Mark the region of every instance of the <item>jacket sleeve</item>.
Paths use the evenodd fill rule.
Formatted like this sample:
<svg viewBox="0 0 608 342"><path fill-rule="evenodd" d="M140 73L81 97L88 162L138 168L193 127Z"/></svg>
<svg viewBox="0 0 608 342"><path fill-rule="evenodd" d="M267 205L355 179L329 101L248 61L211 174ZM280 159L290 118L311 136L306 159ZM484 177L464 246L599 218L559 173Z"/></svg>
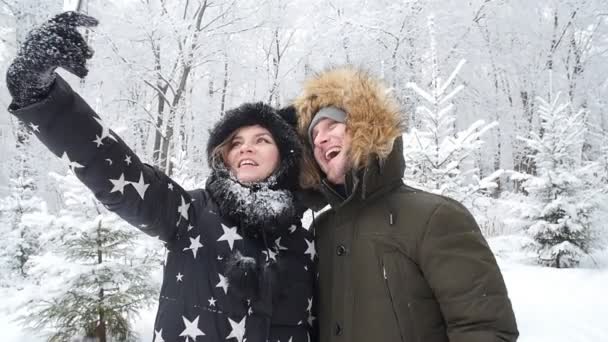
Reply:
<svg viewBox="0 0 608 342"><path fill-rule="evenodd" d="M119 137L107 127L85 101L71 89L65 80L58 76L49 95L41 101L23 108L9 107L9 111L21 120L28 129L53 153L64 160L75 174L94 194L104 206L144 232L168 242L174 238L179 227L188 225L191 198L189 194L158 169L143 163Z"/></svg>
<svg viewBox="0 0 608 342"><path fill-rule="evenodd" d="M447 200L437 206L430 218L420 246L420 266L439 303L446 325L450 342L480 342L517 341L518 333L515 318L502 275L493 254L473 217L463 205L451 200Z"/></svg>

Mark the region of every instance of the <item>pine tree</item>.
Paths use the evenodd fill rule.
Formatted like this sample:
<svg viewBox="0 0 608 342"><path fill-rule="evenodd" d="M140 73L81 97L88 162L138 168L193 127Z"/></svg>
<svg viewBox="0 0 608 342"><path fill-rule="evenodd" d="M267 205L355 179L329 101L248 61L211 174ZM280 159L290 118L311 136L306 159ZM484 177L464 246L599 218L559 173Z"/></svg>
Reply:
<svg viewBox="0 0 608 342"><path fill-rule="evenodd" d="M25 266L31 256L39 253L38 237L41 231L45 230L49 220L46 203L41 197L37 196L37 189L35 180L36 172L32 165L32 154L30 145L31 137L23 127L16 127L16 134L18 138L15 157L8 161L9 173L8 195L0 200L0 245L0 286L10 286L26 276Z"/></svg>
<svg viewBox="0 0 608 342"><path fill-rule="evenodd" d="M462 201L475 192L497 186L493 181L499 175L500 170L480 181L478 169L465 163L471 160L484 143L481 137L490 129L495 127L497 123L485 124L483 120L479 120L463 131L456 132L456 118L453 112L454 105L451 101L458 93L464 89L464 85L459 85L449 90L459 72L465 63L462 59L448 78L444 82L439 76L439 67L437 58L433 19L429 18L429 25L431 36L431 90L425 90L412 81L406 85L420 97L423 104L418 106L416 110L416 125L404 137L404 154L407 166L405 174L406 180L415 186L436 193L449 196Z"/></svg>
<svg viewBox="0 0 608 342"><path fill-rule="evenodd" d="M32 178L20 178L9 179L11 192L8 196L0 200L0 233L2 237L0 241L0 286L9 286L26 276L25 265L31 257L39 252L38 236L45 227L44 217L47 217L46 201L34 195L34 184Z"/></svg>
<svg viewBox="0 0 608 342"><path fill-rule="evenodd" d="M130 322L140 309L154 301L157 293L157 284L150 280L152 268L158 264L157 259L139 255L133 252L138 246L136 239L140 234L114 214L108 212L78 180L73 174L63 176L52 174L64 192L63 208L54 219L52 226L39 240L48 247L48 252L44 255L32 258L27 270L32 279L37 279L39 286L44 288L36 298L29 298L27 308L21 320L27 326L37 331L46 330L49 334L49 341L69 341L78 336L94 338L98 341L136 341Z"/></svg>
<svg viewBox="0 0 608 342"><path fill-rule="evenodd" d="M548 101L537 97L538 111L541 122L540 133L530 132L530 138L521 138L532 152L531 157L536 166L536 174L518 174L519 179L523 179L522 188L533 200L529 211L523 214L531 221L527 231L538 244L538 262L543 265L559 268L575 267L579 264L581 257L589 252L592 233L592 215L597 206L595 200L598 194L591 181L597 173L599 164L595 162L583 160L582 154L585 135L587 131L585 124L586 111L573 112L569 102L561 102L559 93Z"/></svg>

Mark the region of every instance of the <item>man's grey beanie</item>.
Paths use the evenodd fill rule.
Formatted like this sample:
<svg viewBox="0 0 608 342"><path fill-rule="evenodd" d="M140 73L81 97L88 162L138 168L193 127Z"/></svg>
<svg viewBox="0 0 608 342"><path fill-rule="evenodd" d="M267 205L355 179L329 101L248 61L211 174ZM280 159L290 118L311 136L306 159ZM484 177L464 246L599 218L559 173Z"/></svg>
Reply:
<svg viewBox="0 0 608 342"><path fill-rule="evenodd" d="M325 107L319 110L314 116L309 126L308 130L308 134L311 146L314 146L314 141L312 136L312 132L314 128L322 119L327 118L331 119L337 122L345 123L347 115L345 111L333 106Z"/></svg>

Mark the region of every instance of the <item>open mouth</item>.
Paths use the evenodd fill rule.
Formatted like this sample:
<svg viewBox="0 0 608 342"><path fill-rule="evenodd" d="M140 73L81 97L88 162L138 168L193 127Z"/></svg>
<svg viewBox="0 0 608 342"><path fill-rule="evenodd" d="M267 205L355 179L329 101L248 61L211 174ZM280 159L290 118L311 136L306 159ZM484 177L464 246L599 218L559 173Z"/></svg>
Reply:
<svg viewBox="0 0 608 342"><path fill-rule="evenodd" d="M339 147L332 147L325 153L325 157L327 161L330 161L340 154L339 153L343 150Z"/></svg>
<svg viewBox="0 0 608 342"><path fill-rule="evenodd" d="M245 166L258 166L258 164L254 161L250 159L245 159L241 161L240 161L238 165L239 168Z"/></svg>

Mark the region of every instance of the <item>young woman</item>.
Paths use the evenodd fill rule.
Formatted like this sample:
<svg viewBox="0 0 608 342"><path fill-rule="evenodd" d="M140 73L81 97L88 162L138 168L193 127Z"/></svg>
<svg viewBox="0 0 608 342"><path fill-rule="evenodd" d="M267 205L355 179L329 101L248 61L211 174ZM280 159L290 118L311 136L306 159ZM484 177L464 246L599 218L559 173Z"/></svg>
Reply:
<svg viewBox="0 0 608 342"><path fill-rule="evenodd" d="M84 63L93 54L75 28L81 25L93 26L98 23L93 17L67 12L59 15L31 32L7 73L7 84L13 100L9 108L52 152L66 160L73 171L106 207L146 233L165 241L168 252L155 327L155 341L293 341L310 341L313 321L313 283L316 276L314 238L300 224L301 212L292 194L296 187L301 149L293 126L295 119L293 111L277 111L262 103L246 104L227 112L212 130L207 149L212 172L205 189L186 191L161 171L142 162L117 135L106 127L97 114L53 71L59 66L83 78L88 73Z"/></svg>

